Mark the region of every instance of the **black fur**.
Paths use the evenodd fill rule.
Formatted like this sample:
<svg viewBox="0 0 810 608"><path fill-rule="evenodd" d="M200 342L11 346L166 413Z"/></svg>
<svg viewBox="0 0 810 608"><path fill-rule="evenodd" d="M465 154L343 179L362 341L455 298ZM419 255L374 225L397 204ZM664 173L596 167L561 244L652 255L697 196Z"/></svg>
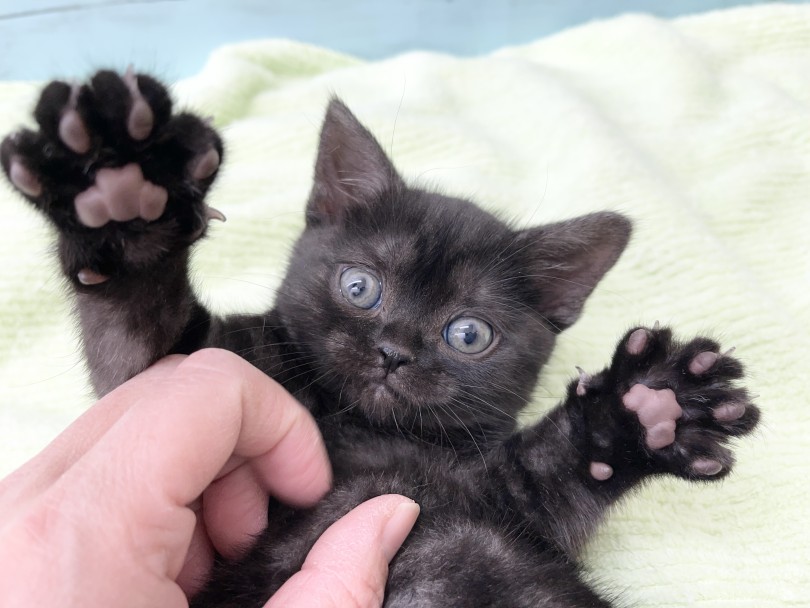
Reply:
<svg viewBox="0 0 810 608"><path fill-rule="evenodd" d="M149 137L135 142L124 126L132 102L129 88L113 72L99 72L74 98L92 140L91 151L78 155L61 141L57 126L72 93L64 82L46 86L35 113L40 131L22 131L2 141L0 160L7 176L17 162L38 179L43 191L26 197L57 227L61 265L75 292L85 351L97 393L106 393L164 355L212 346L231 349L278 380L315 414L326 441L335 473L335 488L317 507L301 512L273 503L267 530L245 556L234 564L219 563L210 584L193 602L197 607L260 606L301 564L318 535L353 506L388 491L409 495L421 505L420 521L390 567L385 606L611 606L580 580L576 556L611 504L649 476L667 473L691 479L717 479L730 471L733 461L726 439L753 430L760 415L744 390L732 384L743 372L737 360L725 355L706 374L691 373L688 365L700 352L718 352L718 344L699 338L681 345L666 329L650 328L640 353L629 348L631 332L620 341L611 364L581 387L573 381L562 403L535 425L518 431L514 417L526 403L558 333L576 321L590 292L622 253L630 233L630 222L617 214L601 213L518 231L467 201L407 186L372 136L340 101L333 100L325 117L304 231L296 246L273 309L264 314L214 318L194 299L186 272L189 248L206 230L205 194L215 175L197 181L190 176L190 164L209 147L223 153L217 133L191 114L174 115L163 85L142 74L137 82L156 119ZM167 211L153 223L139 219L90 229L77 220L72 199L94 182L98 169L138 162L146 179L168 189ZM673 390L683 410L674 444L660 449L648 448L638 418L621 404L623 395L637 383ZM482 318L492 329L492 343L479 354L462 354L444 339L448 323L460 317ZM341 275L349 267L374 274L381 286L380 303L367 309L352 305L341 289ZM727 402L745 403L745 414L733 421L717 420L713 409ZM611 464L613 477L599 482L589 472L592 461ZM717 474L705 475L692 466L697 458L709 458L723 468ZM76 277L85 268L110 279L97 285L83 285Z"/></svg>

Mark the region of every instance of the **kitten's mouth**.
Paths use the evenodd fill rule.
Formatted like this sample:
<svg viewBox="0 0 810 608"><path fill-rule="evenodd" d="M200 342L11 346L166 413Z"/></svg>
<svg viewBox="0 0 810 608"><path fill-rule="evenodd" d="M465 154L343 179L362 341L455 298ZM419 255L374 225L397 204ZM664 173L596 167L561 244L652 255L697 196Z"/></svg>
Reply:
<svg viewBox="0 0 810 608"><path fill-rule="evenodd" d="M372 385L372 393L375 399L382 399L387 401L391 399L404 400L404 397L393 387L392 387L387 378Z"/></svg>
<svg viewBox="0 0 810 608"><path fill-rule="evenodd" d="M376 400L381 398L386 399L393 397L397 397L396 391L389 385L385 382L382 382L373 387L373 393Z"/></svg>
<svg viewBox="0 0 810 608"><path fill-rule="evenodd" d="M365 401L367 405L365 409L372 415L387 418L393 409L397 410L408 406L410 402L406 397L390 384L388 380L384 379L373 383L368 388Z"/></svg>
<svg viewBox="0 0 810 608"><path fill-rule="evenodd" d="M371 367L357 374L355 370L339 383L338 388L344 388L344 396L348 402L353 402L369 419L378 423L395 424L419 416L428 403L444 403L450 398L446 393L447 385L434 375L426 377L415 370L397 370L391 373L380 367ZM443 390L436 390L437 386Z"/></svg>

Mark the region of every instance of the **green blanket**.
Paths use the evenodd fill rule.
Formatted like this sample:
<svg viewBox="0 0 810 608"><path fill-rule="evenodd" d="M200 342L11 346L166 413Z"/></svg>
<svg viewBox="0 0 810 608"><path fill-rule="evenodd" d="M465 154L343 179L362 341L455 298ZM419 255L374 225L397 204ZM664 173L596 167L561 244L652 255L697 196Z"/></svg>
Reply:
<svg viewBox="0 0 810 608"><path fill-rule="evenodd" d="M530 44L471 59L415 52L374 64L287 41L262 41L219 49L199 76L177 85L174 92L182 104L215 116L228 144L227 163L210 202L229 216L196 251L194 262L200 292L216 310L261 310L273 296L291 243L302 224L302 206L308 192L319 124L328 96L338 94L373 131L409 179L474 199L525 225L606 209L619 210L635 219L636 231L629 249L589 302L582 320L562 337L537 392L532 417L553 405L577 364L593 371L606 363L617 338L632 324L659 320L685 335L704 331L737 348L764 413L763 430L740 444L736 472L720 485L692 485L676 480L655 481L620 507L587 550L587 569L634 606L770 607L805 606L810 600L810 494L805 476L810 458L810 400L807 396L810 319L810 7L769 5L667 21L636 15L588 25ZM40 448L91 403L67 301L56 273L47 226L7 185L0 186L3 225L0 246L0 473L8 472ZM0 133L27 122L38 84L1 83Z"/></svg>

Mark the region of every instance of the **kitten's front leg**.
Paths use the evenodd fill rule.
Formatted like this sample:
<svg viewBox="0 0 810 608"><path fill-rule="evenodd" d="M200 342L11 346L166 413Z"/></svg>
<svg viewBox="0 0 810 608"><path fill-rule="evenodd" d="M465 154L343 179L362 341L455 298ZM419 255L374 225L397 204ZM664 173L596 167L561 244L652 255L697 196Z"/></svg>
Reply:
<svg viewBox="0 0 810 608"><path fill-rule="evenodd" d="M508 488L507 508L521 511L543 537L550 539L565 552L573 555L604 514L607 507L648 476L671 473L689 480L717 481L730 472L734 459L727 440L752 432L759 419L759 411L744 388L733 385L743 374L742 364L728 352L722 353L717 343L703 337L682 343L673 339L670 329L656 328L637 328L628 332L619 343L610 366L593 377L581 371L579 380L570 384L566 400L537 425L524 430L507 443L499 472Z"/></svg>
<svg viewBox="0 0 810 608"><path fill-rule="evenodd" d="M8 179L20 193L50 220L58 232L58 250L62 269L74 291L86 357L97 393L104 394L165 354L195 343L195 333L206 332L210 319L191 292L186 272L189 248L205 231L209 218L221 216L202 201L218 170L222 153L221 140L211 127L192 114L173 115L167 90L154 78L129 71L122 76L110 71L100 71L84 86L52 81L43 91L34 113L39 130L24 129L7 137L0 146L0 161Z"/></svg>

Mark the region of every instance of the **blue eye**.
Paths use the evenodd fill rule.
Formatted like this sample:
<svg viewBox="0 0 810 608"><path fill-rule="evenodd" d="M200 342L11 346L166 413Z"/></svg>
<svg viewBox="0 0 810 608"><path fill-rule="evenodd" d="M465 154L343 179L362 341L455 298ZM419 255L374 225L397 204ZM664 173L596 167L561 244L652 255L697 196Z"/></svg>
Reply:
<svg viewBox="0 0 810 608"><path fill-rule="evenodd" d="M381 299L382 287L378 278L370 272L364 269L355 267L351 267L344 270L341 275L340 280L340 288L341 292L348 302L359 308L366 309L371 309L378 305Z"/></svg>
<svg viewBox="0 0 810 608"><path fill-rule="evenodd" d="M492 343L493 337L492 327L486 322L480 319L473 317L459 317L448 324L444 332L444 338L448 345L456 350L465 354L476 354L482 352Z"/></svg>

